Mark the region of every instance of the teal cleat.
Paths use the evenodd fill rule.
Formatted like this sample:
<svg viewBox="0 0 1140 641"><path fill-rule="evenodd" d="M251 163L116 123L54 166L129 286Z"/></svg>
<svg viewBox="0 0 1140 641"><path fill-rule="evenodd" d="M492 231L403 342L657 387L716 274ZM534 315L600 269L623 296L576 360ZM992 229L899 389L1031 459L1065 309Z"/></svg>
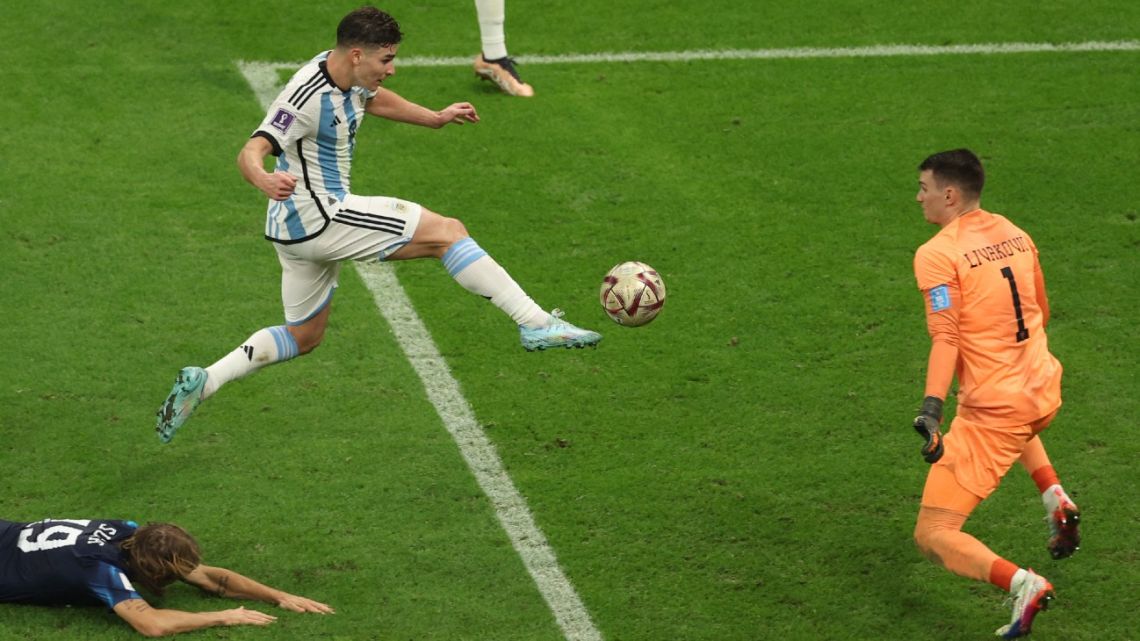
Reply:
<svg viewBox="0 0 1140 641"><path fill-rule="evenodd" d="M602 335L596 332L582 329L562 320L563 314L561 310L556 309L551 312L552 322L547 327L529 328L520 326L520 339L523 347L528 351L539 351L551 348L561 347L570 348L581 348L589 346L596 346L602 339Z"/></svg>
<svg viewBox="0 0 1140 641"><path fill-rule="evenodd" d="M161 442L168 443L172 440L176 432L189 418L201 401L202 393L208 376L206 371L199 367L185 367L180 371L170 394L157 413L156 431Z"/></svg>

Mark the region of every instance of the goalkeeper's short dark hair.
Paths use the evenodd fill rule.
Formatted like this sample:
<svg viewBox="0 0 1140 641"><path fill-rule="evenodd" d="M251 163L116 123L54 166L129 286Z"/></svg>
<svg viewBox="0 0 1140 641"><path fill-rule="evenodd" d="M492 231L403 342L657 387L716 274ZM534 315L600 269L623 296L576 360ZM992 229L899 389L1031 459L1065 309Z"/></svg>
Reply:
<svg viewBox="0 0 1140 641"><path fill-rule="evenodd" d="M930 170L939 185L951 184L957 187L968 197L972 199L980 198L985 180L985 173L980 159L969 149L963 148L935 153L924 160L918 167L919 171Z"/></svg>

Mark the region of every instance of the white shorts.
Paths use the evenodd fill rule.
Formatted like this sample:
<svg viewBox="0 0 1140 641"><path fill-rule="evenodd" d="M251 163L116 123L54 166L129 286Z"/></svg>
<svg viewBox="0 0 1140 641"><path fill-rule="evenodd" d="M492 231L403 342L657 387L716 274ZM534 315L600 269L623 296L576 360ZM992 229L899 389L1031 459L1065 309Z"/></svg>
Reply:
<svg viewBox="0 0 1140 641"><path fill-rule="evenodd" d="M350 195L327 210L331 219L325 230L315 238L296 244L274 244L282 269L281 291L286 323L299 326L321 312L329 303L337 285L341 262L347 260L383 260L412 240L420 220L422 208L419 204L390 197L368 197Z"/></svg>

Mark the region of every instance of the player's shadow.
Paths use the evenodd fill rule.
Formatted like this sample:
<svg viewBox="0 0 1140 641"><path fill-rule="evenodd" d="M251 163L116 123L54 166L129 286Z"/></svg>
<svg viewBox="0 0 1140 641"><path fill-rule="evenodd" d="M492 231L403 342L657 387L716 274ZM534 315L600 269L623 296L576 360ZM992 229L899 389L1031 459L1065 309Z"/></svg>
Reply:
<svg viewBox="0 0 1140 641"><path fill-rule="evenodd" d="M884 615L883 628L884 638L968 639L984 637L1005 622L1008 612L1002 605L1004 595L988 584L973 582L954 575L923 557L913 541L913 522L876 522L875 514L868 514L864 532L879 532L880 536L862 540L846 551L848 565L851 558L864 559L858 566L857 586L865 592L864 601L877 601ZM978 611L993 606L992 620L979 620Z"/></svg>

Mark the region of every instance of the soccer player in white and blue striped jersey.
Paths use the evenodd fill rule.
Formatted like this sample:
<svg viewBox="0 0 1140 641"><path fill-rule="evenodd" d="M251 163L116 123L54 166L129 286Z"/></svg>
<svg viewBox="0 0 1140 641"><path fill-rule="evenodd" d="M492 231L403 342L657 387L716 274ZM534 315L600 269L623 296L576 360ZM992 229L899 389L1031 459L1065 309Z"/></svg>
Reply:
<svg viewBox="0 0 1140 641"><path fill-rule="evenodd" d="M265 235L274 244L282 270L282 297L286 324L258 330L240 346L207 368L185 367L178 373L173 389L157 413L156 429L161 440L168 443L201 401L215 393L222 385L270 364L305 354L318 347L326 328L341 261L401 260L430 257L440 259L452 277L467 290L489 299L519 325L522 346L529 351L551 348L595 346L603 337L565 322L558 311L546 313L468 234L460 220L442 216L418 204L392 197L365 197L351 193L350 178L356 132L366 114L408 124L434 128L480 121L475 108L468 102L454 103L437 112L411 102L379 85L395 73L394 62L402 35L396 20L372 6L350 12L338 25L336 48L313 57L288 83L237 157L242 176L269 197ZM264 161L269 154L277 158L274 172L265 171Z"/></svg>

